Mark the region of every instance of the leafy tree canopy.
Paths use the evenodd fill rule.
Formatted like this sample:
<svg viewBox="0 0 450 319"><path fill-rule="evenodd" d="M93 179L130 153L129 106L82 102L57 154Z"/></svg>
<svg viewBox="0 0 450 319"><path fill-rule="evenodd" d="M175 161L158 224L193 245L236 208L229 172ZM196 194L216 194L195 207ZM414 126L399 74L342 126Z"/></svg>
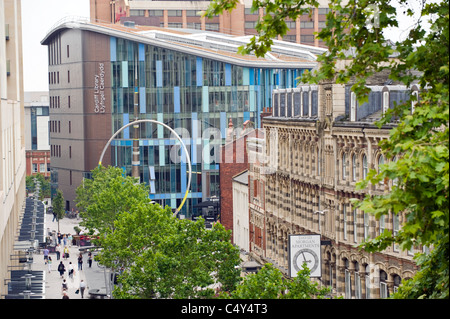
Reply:
<svg viewBox="0 0 450 319"><path fill-rule="evenodd" d="M92 179L84 179L83 183L77 188L76 192L77 196L75 200L82 219L80 225L86 227L92 234L97 233L106 233L114 231L114 222L119 214L124 212L128 212L131 208L139 204L150 204L148 187L144 184L139 184L135 178L129 176L125 176L121 168L100 166L92 170Z"/></svg>
<svg viewBox="0 0 450 319"><path fill-rule="evenodd" d="M327 16L326 25L317 36L324 41L329 51L318 57L319 69L302 75L301 82L318 83L323 80L331 80L345 85L352 79L352 88L360 102L367 101L369 90L366 86L367 78L386 69L390 72L390 79L408 86L416 82L420 87L419 98L411 96L411 100L390 110L377 125L382 126L396 116L399 120L398 126L390 131L390 138L381 142L380 146L386 158L395 160L383 165L378 172L371 170L366 180L359 182L357 188L362 189L385 180L395 180L397 185L381 196L368 196L362 201L355 201L355 205L378 218L384 215L406 213L406 219L398 235L388 231L360 246L369 251L381 251L396 242L402 249L424 246L430 247L433 251L428 255L418 254L416 260L421 269L413 279L403 284L396 296L403 298L449 298L449 266L448 242L449 234L449 152L448 148L449 124L449 0L398 0L399 5L389 0L329 0L328 5L330 10ZM287 30L286 18L294 19L320 5L316 0L253 0L252 9L265 8L265 14L256 27L258 35L252 38L248 44L239 49L244 54L253 52L260 57L269 51L275 37L285 35ZM403 8L412 25L406 38L395 42L388 41L385 31L399 25L397 12L399 6ZM215 0L206 12L207 17L235 8L237 0ZM411 103L415 103L414 114L411 113ZM417 22L412 19L413 14L418 14Z"/></svg>
<svg viewBox="0 0 450 319"><path fill-rule="evenodd" d="M102 248L96 258L100 263L120 274L119 279L120 285L113 291L115 298L199 298L212 297L215 293L215 289L232 290L239 281L240 270L236 267L240 262L238 249L231 244L230 231L226 231L221 224L217 224L210 230L206 229L202 218L195 222L175 218L170 207L163 208L158 204L151 203L148 197L148 191L146 187L138 183L133 178L123 176L121 169L110 167L95 169L91 180L86 180L77 190L77 199L78 207L83 209L83 224L100 236L96 243Z"/></svg>

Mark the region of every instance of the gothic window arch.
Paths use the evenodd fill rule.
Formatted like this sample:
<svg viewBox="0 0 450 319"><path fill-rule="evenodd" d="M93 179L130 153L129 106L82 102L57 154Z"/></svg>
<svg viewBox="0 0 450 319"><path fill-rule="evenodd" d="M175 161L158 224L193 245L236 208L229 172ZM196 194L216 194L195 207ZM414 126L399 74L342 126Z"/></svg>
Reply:
<svg viewBox="0 0 450 319"><path fill-rule="evenodd" d="M346 180L347 176L347 172L346 174L347 168L347 156L345 152L343 152L342 155L341 160L342 158L342 179L345 180Z"/></svg>
<svg viewBox="0 0 450 319"><path fill-rule="evenodd" d="M366 154L363 154L362 157L362 179L366 179L368 172L368 162Z"/></svg>

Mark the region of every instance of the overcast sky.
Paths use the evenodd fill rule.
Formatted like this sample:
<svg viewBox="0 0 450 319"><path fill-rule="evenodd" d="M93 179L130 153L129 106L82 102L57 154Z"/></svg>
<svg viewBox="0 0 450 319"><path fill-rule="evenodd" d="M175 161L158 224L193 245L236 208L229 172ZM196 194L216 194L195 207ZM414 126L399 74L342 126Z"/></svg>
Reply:
<svg viewBox="0 0 450 319"><path fill-rule="evenodd" d="M23 48L24 80L24 91L48 91L48 66L47 47L40 44L40 42L56 23L67 16L72 16L89 17L89 0L22 0L22 26ZM398 30L389 30L387 33L389 38L394 41L405 38L408 34L404 30L410 27L414 24L415 19L403 17L400 21ZM410 0L410 6L416 9L420 6L421 0ZM404 8L397 11L400 16ZM397 0L392 1L397 2Z"/></svg>
<svg viewBox="0 0 450 319"><path fill-rule="evenodd" d="M47 47L40 44L41 41L52 27L60 20L67 16L74 16L89 17L89 0L22 0L22 37L23 41L24 91L48 91L48 66Z"/></svg>

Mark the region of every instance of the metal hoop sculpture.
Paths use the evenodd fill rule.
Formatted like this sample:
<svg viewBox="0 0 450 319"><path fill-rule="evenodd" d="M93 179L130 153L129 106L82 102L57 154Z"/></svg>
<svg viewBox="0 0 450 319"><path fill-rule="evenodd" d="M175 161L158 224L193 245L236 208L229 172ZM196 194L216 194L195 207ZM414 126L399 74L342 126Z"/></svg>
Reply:
<svg viewBox="0 0 450 319"><path fill-rule="evenodd" d="M178 208L176 209L175 214L179 212L184 204L187 198L191 182L191 176L192 172L190 158L189 154L185 145L180 137L172 128L165 124L161 122L155 120L147 119L140 119L142 120L137 120L129 123L125 125L115 132L108 141L103 150L100 157L99 162L99 166L101 165L103 157L105 153L107 148L110 144L113 139L123 130L128 127L132 125L144 122L154 123L162 126L170 130L180 142L185 152L188 165L189 169L188 184L187 182L186 192L182 201Z"/></svg>

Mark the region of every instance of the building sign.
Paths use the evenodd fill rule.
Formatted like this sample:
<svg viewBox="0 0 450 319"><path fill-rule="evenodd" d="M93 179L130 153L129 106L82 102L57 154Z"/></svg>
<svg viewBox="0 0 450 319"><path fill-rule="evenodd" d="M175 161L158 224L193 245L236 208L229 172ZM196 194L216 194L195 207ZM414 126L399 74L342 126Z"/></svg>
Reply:
<svg viewBox="0 0 450 319"><path fill-rule="evenodd" d="M310 277L321 277L321 244L320 235L289 235L289 271L290 277L296 277L298 272L303 268L303 264L306 263L306 265L310 271Z"/></svg>
<svg viewBox="0 0 450 319"><path fill-rule="evenodd" d="M104 63L99 63L98 68L98 73L94 75L94 109L95 113L105 113L105 68Z"/></svg>

